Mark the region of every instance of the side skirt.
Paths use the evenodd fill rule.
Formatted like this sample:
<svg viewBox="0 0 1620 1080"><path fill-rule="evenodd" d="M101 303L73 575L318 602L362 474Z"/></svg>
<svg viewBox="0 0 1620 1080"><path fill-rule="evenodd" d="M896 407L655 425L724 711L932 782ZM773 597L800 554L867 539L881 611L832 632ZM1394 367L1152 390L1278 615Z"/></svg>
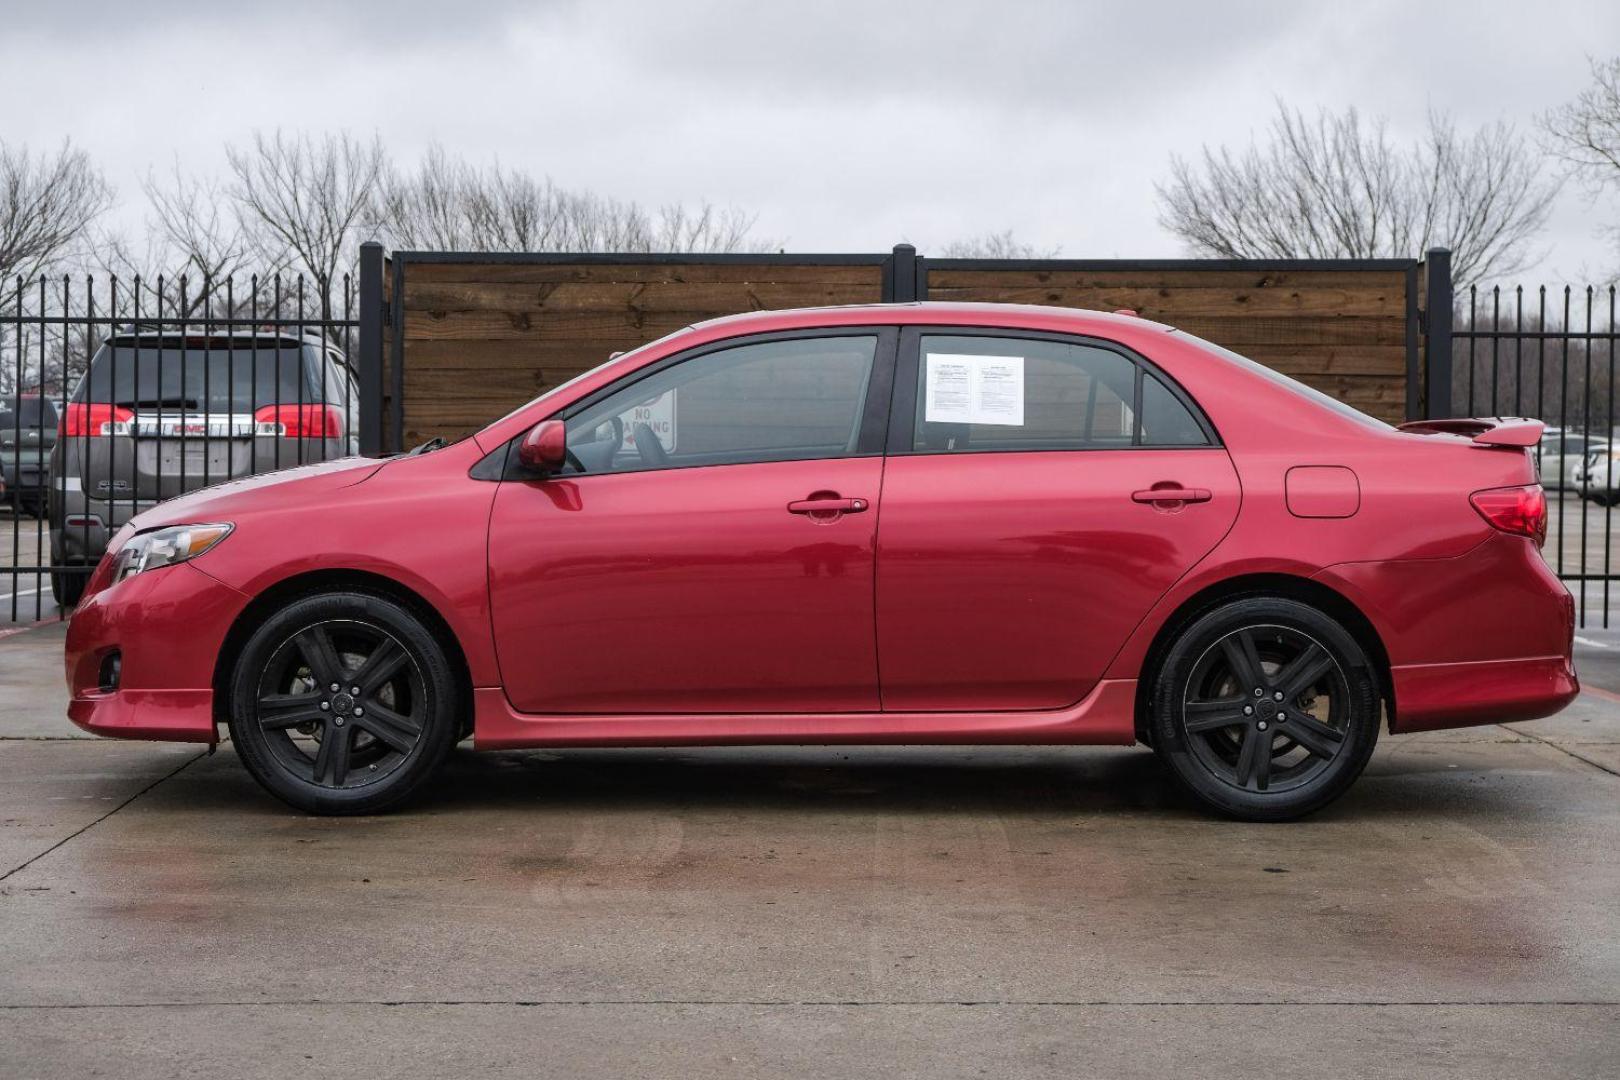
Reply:
<svg viewBox="0 0 1620 1080"><path fill-rule="evenodd" d="M1046 744L1129 745L1135 743L1136 680L1101 680L1082 701L1064 710L962 713L767 714L605 715L539 715L514 712L501 687L475 689L474 746L488 750L540 747L811 744L905 745Z"/></svg>

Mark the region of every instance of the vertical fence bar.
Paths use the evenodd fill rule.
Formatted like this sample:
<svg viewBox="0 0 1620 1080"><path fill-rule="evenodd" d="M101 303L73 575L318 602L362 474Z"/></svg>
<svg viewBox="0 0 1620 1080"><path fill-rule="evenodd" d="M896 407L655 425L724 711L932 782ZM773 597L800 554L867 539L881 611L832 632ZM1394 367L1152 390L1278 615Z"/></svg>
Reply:
<svg viewBox="0 0 1620 1080"><path fill-rule="evenodd" d="M1427 419L1443 419L1452 417L1452 378L1453 288L1451 276L1451 252L1444 248L1433 248L1428 251L1425 265L1427 274L1426 291L1427 302L1426 321L1426 367L1425 376Z"/></svg>
<svg viewBox="0 0 1620 1080"><path fill-rule="evenodd" d="M62 554L66 539L65 515L67 486L66 469L60 468L60 475L46 481L56 492L55 506L45 506L44 515L50 522L49 532L60 535L63 539L59 544L53 535L49 551L50 575L53 599L65 592L63 587L70 579L57 568L64 560ZM70 351L68 337L64 332L63 369L61 387L61 405L57 435L57 444L53 451L53 459L64 467L68 460L67 419L69 404ZM94 335L93 276L86 275L84 284L85 338L87 348ZM57 608L57 619L65 618L66 612L59 602Z"/></svg>
<svg viewBox="0 0 1620 1080"><path fill-rule="evenodd" d="M356 412L355 387L351 362L355 355L352 330L355 311L354 281L347 272L343 277L344 312L340 346L344 363L340 375L342 379L344 403L343 407L342 440L339 456L346 457L354 454L356 433Z"/></svg>
<svg viewBox="0 0 1620 1080"><path fill-rule="evenodd" d="M14 306L17 318L15 325L15 361L10 396L20 400L20 391L23 380L23 358L26 348L23 327L23 296L25 291L24 278L20 275L16 279L15 302ZM15 622L17 618L21 560L14 556L10 576L10 621ZM11 550L15 553L20 550L20 521L17 514L12 514L12 527ZM18 433L20 441L20 411L18 412Z"/></svg>
<svg viewBox="0 0 1620 1080"><path fill-rule="evenodd" d="M1559 419L1560 425L1559 448L1559 465L1560 509L1557 536L1557 571L1562 575L1566 570L1564 557L1565 553L1566 514L1563 505L1563 497L1568 480L1567 451L1568 427L1568 411L1569 338L1570 288L1565 286L1562 323L1562 351L1560 369ZM1581 588L1580 620L1584 626L1584 608L1585 590L1583 581Z"/></svg>
<svg viewBox="0 0 1620 1080"><path fill-rule="evenodd" d="M1500 306L1500 286L1493 286L1492 293L1491 377L1490 384L1491 399L1488 415L1501 415L1499 372L1499 351L1501 323Z"/></svg>
<svg viewBox="0 0 1620 1080"><path fill-rule="evenodd" d="M1479 341L1479 289L1476 285L1469 285L1468 290L1468 408L1466 412L1470 416L1479 416L1479 409L1474 403L1474 383L1480 368L1474 361L1474 347Z"/></svg>
<svg viewBox="0 0 1620 1080"><path fill-rule="evenodd" d="M1406 357L1406 376L1405 419L1411 422L1422 418L1422 402L1423 380L1421 353L1421 314L1418 301L1418 271L1415 265L1408 268L1405 274L1405 294L1406 316L1404 331L1404 342Z"/></svg>
<svg viewBox="0 0 1620 1080"><path fill-rule="evenodd" d="M1585 338L1582 343L1583 363L1582 398L1582 448L1575 476L1579 476L1593 441L1591 433L1591 340L1593 291L1589 285L1586 290ZM1579 481L1571 477L1580 506L1580 567L1582 594L1581 623L1585 625L1585 605L1589 574L1588 557L1588 503L1580 489Z"/></svg>
<svg viewBox="0 0 1620 1080"><path fill-rule="evenodd" d="M1609 288L1608 321L1607 404L1607 432L1611 440L1602 452L1604 463L1603 496L1606 502L1612 502L1614 457L1613 438L1615 427L1615 377L1616 337L1620 335L1620 327L1616 327L1616 288L1612 284ZM1604 601L1602 625L1606 630L1610 624L1609 614L1612 565L1614 507L1609 504L1605 509L1604 541L1603 593Z"/></svg>

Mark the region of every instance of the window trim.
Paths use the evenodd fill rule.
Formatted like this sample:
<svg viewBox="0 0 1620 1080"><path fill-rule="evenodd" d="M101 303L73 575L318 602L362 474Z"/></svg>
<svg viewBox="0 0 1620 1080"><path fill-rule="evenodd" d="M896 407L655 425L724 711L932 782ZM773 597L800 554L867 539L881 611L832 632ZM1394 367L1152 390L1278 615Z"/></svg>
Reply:
<svg viewBox="0 0 1620 1080"><path fill-rule="evenodd" d="M1178 381L1145 356L1117 342L1088 335L1026 329L964 325L909 324L902 327L893 384L886 453L890 456L942 456L978 453L1084 453L1135 450L1154 451L1224 449L1224 444L1208 415ZM1130 446L1082 446L1055 448L969 448L955 452L915 447L917 396L921 356L921 341L924 336L977 337L1035 341L1091 347L1118 354L1133 365L1133 416L1140 420L1144 374L1152 374L1185 407L1209 441L1202 445L1138 443L1135 434Z"/></svg>
<svg viewBox="0 0 1620 1080"><path fill-rule="evenodd" d="M884 456L900 338L899 327L888 324L850 324L758 333L716 340L673 353L623 376L544 418L567 421L602 401L646 379L682 363L715 353L742 347L788 341L847 338L875 338L872 366L867 379L855 451L824 457L782 459L790 461L822 461ZM772 461L707 462L651 468L622 469L603 473L561 473L543 476L522 465L517 450L528 428L480 460L468 474L476 479L493 479L495 462L504 462L498 479L525 481L548 479L579 480L594 477L682 471L697 468L726 468L779 463Z"/></svg>

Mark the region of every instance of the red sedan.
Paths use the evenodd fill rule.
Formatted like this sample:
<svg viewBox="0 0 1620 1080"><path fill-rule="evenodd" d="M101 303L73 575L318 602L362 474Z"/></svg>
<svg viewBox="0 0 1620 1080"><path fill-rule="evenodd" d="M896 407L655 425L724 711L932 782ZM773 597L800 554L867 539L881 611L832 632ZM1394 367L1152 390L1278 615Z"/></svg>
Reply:
<svg viewBox="0 0 1620 1080"><path fill-rule="evenodd" d="M71 719L92 733L213 743L223 723L249 772L288 804L321 814L379 811L417 792L469 732L476 747L890 743L1150 744L1193 797L1248 820L1294 818L1334 800L1363 769L1385 722L1394 733L1549 716L1574 698L1572 599L1541 557L1547 513L1529 452L1542 428L1536 421L1439 421L1394 428L1231 352L1146 319L1051 308L923 304L757 313L696 325L606 363L456 443L385 460L349 459L222 484L158 505L121 531L91 578L66 640Z"/></svg>

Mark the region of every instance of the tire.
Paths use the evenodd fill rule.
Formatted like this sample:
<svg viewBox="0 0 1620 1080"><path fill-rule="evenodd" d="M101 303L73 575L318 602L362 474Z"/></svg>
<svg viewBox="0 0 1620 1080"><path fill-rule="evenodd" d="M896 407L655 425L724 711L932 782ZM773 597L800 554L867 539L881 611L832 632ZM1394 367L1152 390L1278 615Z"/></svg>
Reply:
<svg viewBox="0 0 1620 1080"><path fill-rule="evenodd" d="M54 571L50 573L52 595L58 606L64 608L75 607L81 600L87 583L88 567L81 572L67 571Z"/></svg>
<svg viewBox="0 0 1620 1080"><path fill-rule="evenodd" d="M1156 752L1182 787L1207 807L1240 820L1263 822L1295 819L1319 809L1339 797L1362 772L1376 744L1381 716L1377 674L1364 650L1338 622L1305 603L1277 597L1249 597L1230 601L1193 619L1173 640L1154 679L1148 725Z"/></svg>
<svg viewBox="0 0 1620 1080"><path fill-rule="evenodd" d="M232 671L229 731L239 758L252 776L272 794L296 808L318 815L377 813L410 799L432 778L459 734L461 723L458 684L443 645L415 614L391 599L370 593L346 591L300 597L271 615L250 635Z"/></svg>

